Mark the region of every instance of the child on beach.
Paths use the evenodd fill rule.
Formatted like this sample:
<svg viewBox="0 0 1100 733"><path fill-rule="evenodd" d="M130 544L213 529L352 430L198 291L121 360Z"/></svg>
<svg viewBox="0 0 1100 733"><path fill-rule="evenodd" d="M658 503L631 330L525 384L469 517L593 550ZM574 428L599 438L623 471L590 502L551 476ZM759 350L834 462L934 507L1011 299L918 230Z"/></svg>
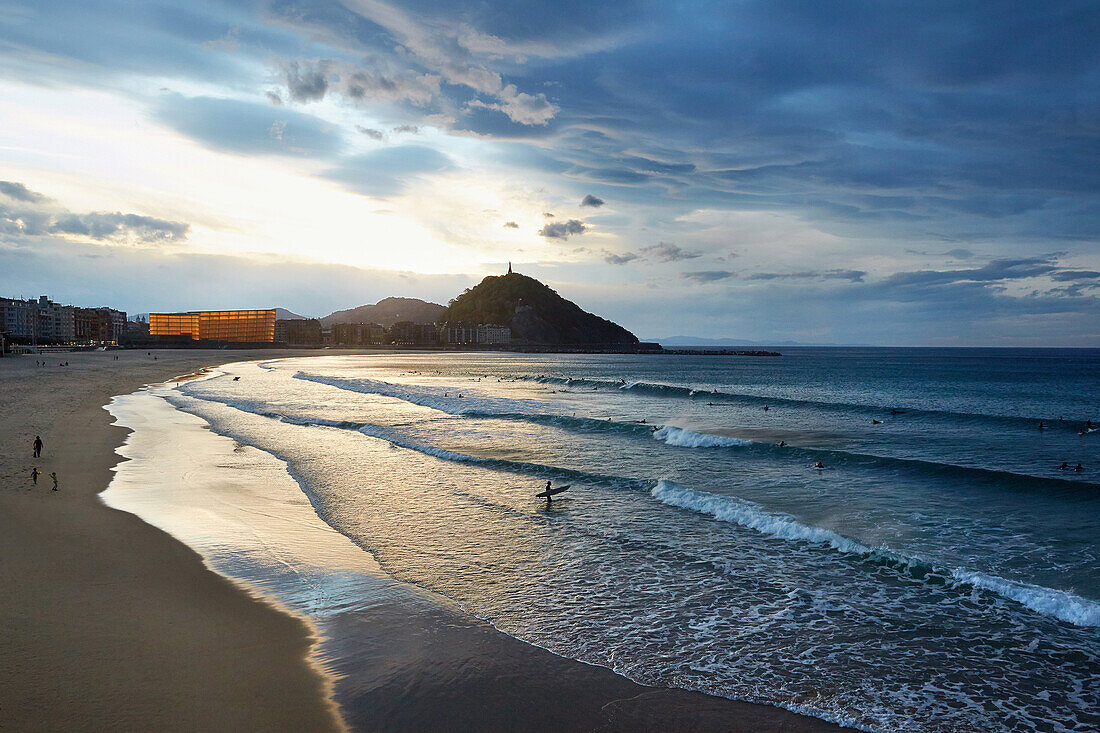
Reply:
<svg viewBox="0 0 1100 733"><path fill-rule="evenodd" d="M53 485L52 490L54 491L58 491L58 479L55 471L49 474L53 481Z"/></svg>
<svg viewBox="0 0 1100 733"><path fill-rule="evenodd" d="M32 468L31 476L32 474L32 481L34 485L37 485L37 480L39 475L39 471L36 465L35 467Z"/></svg>

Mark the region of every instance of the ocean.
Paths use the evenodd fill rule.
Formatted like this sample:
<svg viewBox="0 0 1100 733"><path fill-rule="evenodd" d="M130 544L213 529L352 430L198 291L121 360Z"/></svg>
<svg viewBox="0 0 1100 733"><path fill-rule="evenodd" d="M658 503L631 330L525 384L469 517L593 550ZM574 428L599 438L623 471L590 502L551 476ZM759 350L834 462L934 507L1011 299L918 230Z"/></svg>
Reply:
<svg viewBox="0 0 1100 733"><path fill-rule="evenodd" d="M344 564L358 552L394 579L441 594L502 632L560 655L609 668L642 684L676 687L768 704L871 731L1100 730L1100 435L1087 421L1100 418L1100 350L783 348L781 357L650 355L397 354L280 359L224 365L206 377L118 399L111 412L136 431L129 457L141 463L142 414L171 409L264 456L265 464L219 462L223 471L268 472L257 489L289 475L280 500L309 515L322 542L281 549L300 565L335 534ZM331 581L286 602L316 617L354 602L357 583ZM252 530L203 523L200 515L194 530L227 558ZM143 500L134 492L108 492L108 502L128 509ZM571 487L548 504L534 496L548 482ZM217 502L219 478L209 478L201 502ZM146 464L143 487L167 469ZM182 483L172 500L189 501Z"/></svg>

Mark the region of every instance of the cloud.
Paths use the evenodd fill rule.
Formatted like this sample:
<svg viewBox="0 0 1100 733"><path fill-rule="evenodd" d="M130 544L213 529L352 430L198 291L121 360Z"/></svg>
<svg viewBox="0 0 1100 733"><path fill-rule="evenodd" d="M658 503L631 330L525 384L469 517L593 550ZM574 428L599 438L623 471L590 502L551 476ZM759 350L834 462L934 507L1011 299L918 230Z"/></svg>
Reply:
<svg viewBox="0 0 1100 733"><path fill-rule="evenodd" d="M419 145L401 145L381 148L365 154L343 159L334 167L321 174L326 178L340 182L355 192L374 197L384 198L401 194L415 179L429 174L440 173L453 169L453 163L449 157L435 149Z"/></svg>
<svg viewBox="0 0 1100 733"><path fill-rule="evenodd" d="M65 238L77 237L100 241L140 244L153 244L185 241L191 228L186 223L135 214L107 212L74 213L56 204L46 196L30 190L20 183L0 182L0 192L19 203L13 206L0 202L0 235L38 237L53 235Z"/></svg>
<svg viewBox="0 0 1100 733"><path fill-rule="evenodd" d="M418 134L419 132L419 127L415 125L405 124L393 128L393 132L397 133Z"/></svg>
<svg viewBox="0 0 1100 733"><path fill-rule="evenodd" d="M323 99L328 89L328 81L326 77L327 66L324 62L316 63L293 61L286 62L282 69L285 84L290 97L293 101L302 102L315 101Z"/></svg>
<svg viewBox="0 0 1100 733"><path fill-rule="evenodd" d="M589 194L582 199L580 206L583 207L593 207L597 208L603 206L605 201L593 195Z"/></svg>
<svg viewBox="0 0 1100 733"><path fill-rule="evenodd" d="M274 108L270 105L215 97L186 97L176 94L167 94L158 101L155 108L155 117L165 124L213 149L245 155L260 155L269 154L302 157L329 157L339 152L343 145L342 137L336 128L320 118L283 108Z"/></svg>
<svg viewBox="0 0 1100 733"><path fill-rule="evenodd" d="M0 181L0 192L10 198L18 201L30 203L38 203L50 200L41 194L30 190L23 183L4 181Z"/></svg>
<svg viewBox="0 0 1100 733"><path fill-rule="evenodd" d="M58 218L51 229L51 233L83 235L96 240L117 239L130 239L145 243L150 243L180 241L186 239L190 229L189 224L133 214L124 214L120 212L93 212L81 215L71 214Z"/></svg>
<svg viewBox="0 0 1100 733"><path fill-rule="evenodd" d="M638 254L631 252L625 252L621 254L609 253L605 255L604 259L608 264L617 265L622 265L640 258Z"/></svg>
<svg viewBox="0 0 1100 733"><path fill-rule="evenodd" d="M1100 271L1086 270L1062 270L1051 274L1051 279L1058 282L1074 281L1079 280L1088 280L1100 278Z"/></svg>
<svg viewBox="0 0 1100 733"><path fill-rule="evenodd" d="M667 263L697 258L701 256L701 252L685 250L672 243L664 242L660 242L659 244L641 248L640 252L647 256L659 262Z"/></svg>
<svg viewBox="0 0 1100 733"><path fill-rule="evenodd" d="M971 259L975 254L970 250L962 248L955 248L944 253L945 255L959 259Z"/></svg>
<svg viewBox="0 0 1100 733"><path fill-rule="evenodd" d="M681 277L698 283L708 283L728 279L733 277L737 274L731 271L717 270L710 271L690 271L681 273Z"/></svg>
<svg viewBox="0 0 1100 733"><path fill-rule="evenodd" d="M270 91L265 91L265 96L273 105L278 106L283 106L284 103L282 97L278 93L268 90Z"/></svg>
<svg viewBox="0 0 1100 733"><path fill-rule="evenodd" d="M538 233L542 237L554 239L566 239L572 235L578 235L582 234L588 230L588 226L584 223L575 219L571 219L563 222L546 223Z"/></svg>
<svg viewBox="0 0 1100 733"><path fill-rule="evenodd" d="M867 273L864 271L848 269L836 269L821 271L807 271L784 273L765 272L749 275L744 279L751 280L779 280L802 279L837 279L848 280L852 282L861 282Z"/></svg>
<svg viewBox="0 0 1100 733"><path fill-rule="evenodd" d="M413 69L395 67L373 68L333 59L296 59L281 61L279 74L291 100L301 103L320 101L330 93L334 93L359 106L380 102L407 102L417 107L427 106L440 92L440 79L439 75L416 73Z"/></svg>
<svg viewBox="0 0 1100 733"><path fill-rule="evenodd" d="M946 271L928 270L897 272L886 279L887 284L893 286L939 286L965 282L986 283L1030 278L1055 273L1058 269L1054 255L1039 257L994 260L979 268Z"/></svg>
<svg viewBox="0 0 1100 733"><path fill-rule="evenodd" d="M382 132L378 130L357 125L355 130L375 140L381 141L384 136Z"/></svg>
<svg viewBox="0 0 1100 733"><path fill-rule="evenodd" d="M509 228L518 229L519 227L518 223L514 221L508 221L502 226L505 228Z"/></svg>
<svg viewBox="0 0 1100 733"><path fill-rule="evenodd" d="M516 123L529 126L539 125L544 126L561 110L558 106L548 101L544 93L533 95L517 91L516 85L508 85L501 90L497 97L500 101L495 103L488 103L476 99L469 102L468 107L501 111L511 120Z"/></svg>

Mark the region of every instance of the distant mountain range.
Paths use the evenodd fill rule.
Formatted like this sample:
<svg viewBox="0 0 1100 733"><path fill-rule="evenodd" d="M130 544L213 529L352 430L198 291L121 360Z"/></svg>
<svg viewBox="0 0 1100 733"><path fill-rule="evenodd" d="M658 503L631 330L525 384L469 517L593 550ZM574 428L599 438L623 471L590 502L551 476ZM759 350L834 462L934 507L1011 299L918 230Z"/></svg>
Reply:
<svg viewBox="0 0 1100 733"><path fill-rule="evenodd" d="M444 306L415 298L387 297L374 304L363 305L352 309L336 311L320 319L322 325L327 327L337 323L377 323L389 328L395 323L407 321L415 323L436 323L445 309Z"/></svg>
<svg viewBox="0 0 1100 733"><path fill-rule="evenodd" d="M636 336L617 324L585 311L536 279L516 273L499 276L489 276L453 300L439 319L447 321L474 324L493 324L511 327L512 338L532 344L590 346L633 346L639 343Z"/></svg>
<svg viewBox="0 0 1100 733"><path fill-rule="evenodd" d="M275 308L277 320L284 320L305 319L306 317L295 313L284 308L278 307Z"/></svg>

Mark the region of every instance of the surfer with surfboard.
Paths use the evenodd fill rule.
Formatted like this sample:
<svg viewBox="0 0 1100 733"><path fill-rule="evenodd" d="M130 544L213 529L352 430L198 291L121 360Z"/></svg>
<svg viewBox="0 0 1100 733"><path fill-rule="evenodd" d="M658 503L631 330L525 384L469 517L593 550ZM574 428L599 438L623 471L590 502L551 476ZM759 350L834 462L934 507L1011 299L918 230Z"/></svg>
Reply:
<svg viewBox="0 0 1100 733"><path fill-rule="evenodd" d="M546 498L548 508L551 504L553 495L559 494L569 489L571 485L566 485L552 488L552 481L548 480L545 488L543 492L536 494L536 498Z"/></svg>

